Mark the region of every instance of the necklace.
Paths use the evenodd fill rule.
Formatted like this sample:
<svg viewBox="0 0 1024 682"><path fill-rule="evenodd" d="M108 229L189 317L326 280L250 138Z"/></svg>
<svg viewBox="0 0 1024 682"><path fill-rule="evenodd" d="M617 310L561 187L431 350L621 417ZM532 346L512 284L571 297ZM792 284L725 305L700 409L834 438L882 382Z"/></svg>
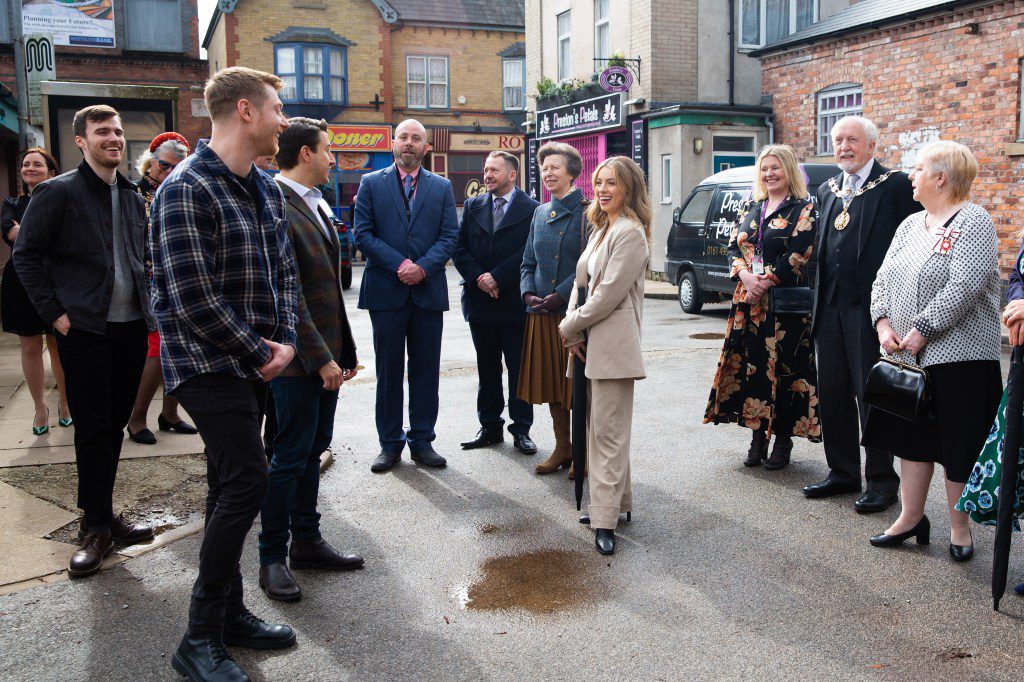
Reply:
<svg viewBox="0 0 1024 682"><path fill-rule="evenodd" d="M883 182L893 174L896 170L891 170L873 181L864 185L854 193L849 190L840 190L837 185L835 178L830 178L828 182L830 190L843 201L843 208L840 214L836 218L834 222L834 226L837 231L843 231L848 227L851 217L849 213L849 207L853 199L860 196Z"/></svg>
<svg viewBox="0 0 1024 682"><path fill-rule="evenodd" d="M955 213L962 209L966 202L961 202L949 208L949 209L938 217L929 212L926 213L925 222L926 229L933 230L945 223L947 219ZM932 221L932 225L928 224L930 218Z"/></svg>

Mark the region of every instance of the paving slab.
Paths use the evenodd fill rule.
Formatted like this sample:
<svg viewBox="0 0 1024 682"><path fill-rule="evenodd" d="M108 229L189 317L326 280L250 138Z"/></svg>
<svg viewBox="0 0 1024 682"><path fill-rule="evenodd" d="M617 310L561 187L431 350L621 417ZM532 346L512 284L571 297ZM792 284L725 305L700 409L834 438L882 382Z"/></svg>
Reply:
<svg viewBox="0 0 1024 682"><path fill-rule="evenodd" d="M0 482L0 516L4 519L3 532L0 536L0 585L26 580L67 568L68 562L75 549L73 545L41 539L45 535L75 519L75 514L37 498L13 486Z"/></svg>

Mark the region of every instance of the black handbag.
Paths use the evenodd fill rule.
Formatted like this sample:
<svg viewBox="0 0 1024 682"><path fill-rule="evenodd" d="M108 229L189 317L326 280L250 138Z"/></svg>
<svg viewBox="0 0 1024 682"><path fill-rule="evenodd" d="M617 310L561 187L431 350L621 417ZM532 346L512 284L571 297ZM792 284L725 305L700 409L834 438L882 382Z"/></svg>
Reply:
<svg viewBox="0 0 1024 682"><path fill-rule="evenodd" d="M804 286L783 287L776 286L769 288L769 310L776 315L797 315L808 316L812 314L813 300L812 288Z"/></svg>
<svg viewBox="0 0 1024 682"><path fill-rule="evenodd" d="M873 366L867 378L863 398L865 404L911 422L930 415L931 390L926 370L918 366L906 364L889 356L883 356Z"/></svg>

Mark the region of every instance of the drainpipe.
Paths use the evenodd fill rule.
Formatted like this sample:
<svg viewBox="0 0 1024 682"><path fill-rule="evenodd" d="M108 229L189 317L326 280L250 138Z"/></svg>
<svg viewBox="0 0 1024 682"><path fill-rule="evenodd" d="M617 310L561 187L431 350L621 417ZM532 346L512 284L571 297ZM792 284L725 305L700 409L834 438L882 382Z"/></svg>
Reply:
<svg viewBox="0 0 1024 682"><path fill-rule="evenodd" d="M769 134L768 144L770 145L775 144L775 126L773 120L773 115L766 115L764 118L766 127L768 128Z"/></svg>
<svg viewBox="0 0 1024 682"><path fill-rule="evenodd" d="M736 48L735 25L735 0L728 0L729 12L729 76L728 80L729 86L729 97L728 102L730 106L735 106L735 64Z"/></svg>

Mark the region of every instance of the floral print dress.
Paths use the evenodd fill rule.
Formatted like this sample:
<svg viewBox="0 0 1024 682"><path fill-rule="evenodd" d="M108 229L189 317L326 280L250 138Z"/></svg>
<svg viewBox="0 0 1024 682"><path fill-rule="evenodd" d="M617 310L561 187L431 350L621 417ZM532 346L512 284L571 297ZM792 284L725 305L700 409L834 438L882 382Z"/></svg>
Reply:
<svg viewBox="0 0 1024 682"><path fill-rule="evenodd" d="M973 468L961 496L956 505L956 510L968 513L973 521L982 525L996 525L999 502L999 491L1004 451L1006 392L1005 392L979 457ZM1020 519L1024 517L1024 448L1019 448L1017 455L1020 464L1013 503L1012 526L1015 530L1021 530Z"/></svg>
<svg viewBox="0 0 1024 682"><path fill-rule="evenodd" d="M813 442L821 442L814 349L810 334L810 316L774 315L769 309L770 290L752 302L746 303L747 289L738 277L741 270L757 271L756 261L763 263L763 270L779 287L808 286L804 269L811 257L818 213L809 199L786 198L772 213L764 214L766 201L748 201L742 208L728 247L732 278L738 281L727 323L725 339L705 414L704 423L735 423L754 430L764 430L769 434L804 437Z"/></svg>

